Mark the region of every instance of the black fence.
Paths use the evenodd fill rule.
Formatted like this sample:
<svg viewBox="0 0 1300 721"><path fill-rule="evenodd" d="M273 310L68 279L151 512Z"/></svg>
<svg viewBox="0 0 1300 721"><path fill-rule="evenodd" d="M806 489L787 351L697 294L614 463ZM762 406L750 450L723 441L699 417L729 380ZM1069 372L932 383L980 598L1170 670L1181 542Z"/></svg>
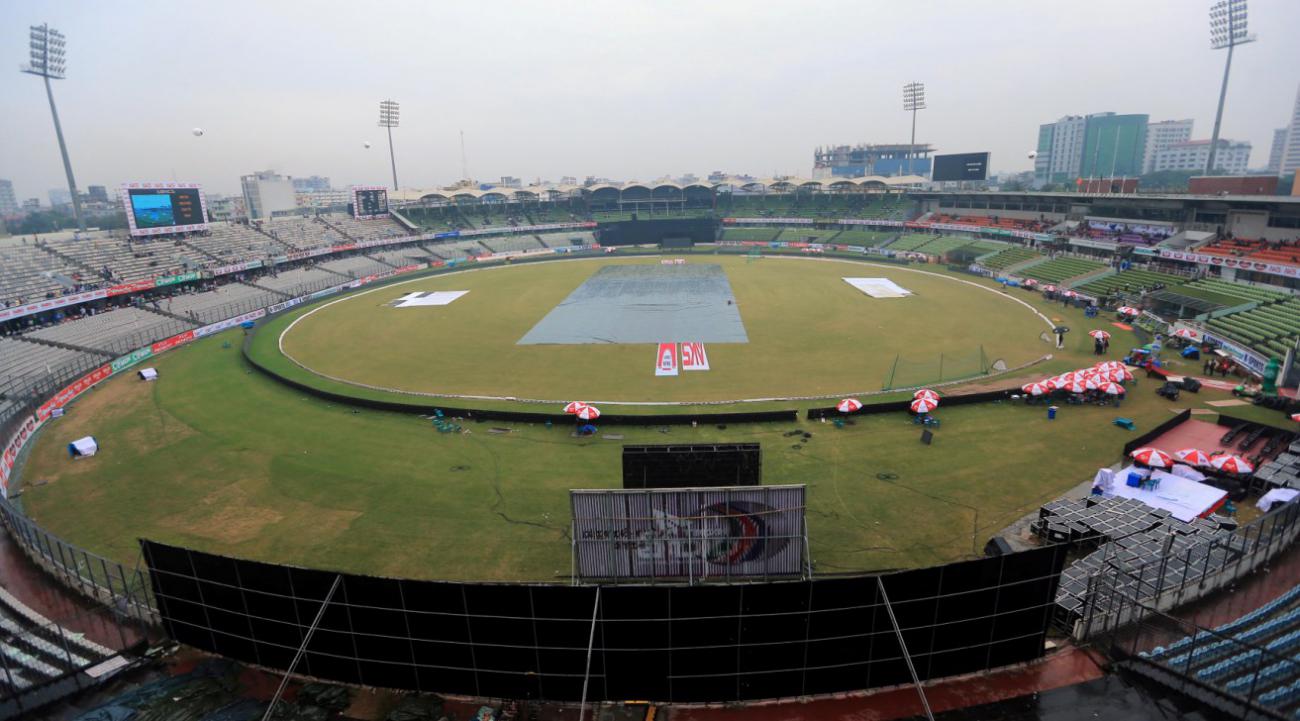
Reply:
<svg viewBox="0 0 1300 721"><path fill-rule="evenodd" d="M734 443L730 444L678 444L624 445L622 451L623 489L740 486L757 486L761 484L762 468L761 446L757 443Z"/></svg>
<svg viewBox="0 0 1300 721"><path fill-rule="evenodd" d="M283 375L259 363L248 351L251 336L246 336L243 351L244 358L253 368L270 377L295 389L328 401L376 410L423 415L433 415L440 412L447 417L478 421L487 421L576 425L575 416L567 414L458 407L430 402L406 402L365 398L324 390ZM604 425L638 425L642 426L785 422L798 420L797 409L771 411L700 413L632 414L602 414L597 423Z"/></svg>
<svg viewBox="0 0 1300 721"><path fill-rule="evenodd" d="M401 689L489 697L571 701L586 700L643 700L669 702L721 702L834 693L911 682L891 610L921 680L975 672L1041 657L1065 554L1064 545L892 574L753 584L702 586L576 586L454 583L376 578L232 559L142 540L143 553L165 630L178 642L272 669L287 668L320 615L296 672L327 680Z"/></svg>
<svg viewBox="0 0 1300 721"><path fill-rule="evenodd" d="M863 405L859 410L846 413L838 411L835 407L811 408L807 410L807 419L812 420L824 418L835 418L908 411L913 400L903 400ZM1009 389L962 394L947 395L941 396L940 407L946 407L1006 400L1021 392L1019 387Z"/></svg>
<svg viewBox="0 0 1300 721"><path fill-rule="evenodd" d="M1135 437L1123 446L1123 456L1127 458L1132 451L1147 445L1160 436L1187 421L1191 416L1191 409L1186 409L1147 432Z"/></svg>
<svg viewBox="0 0 1300 721"><path fill-rule="evenodd" d="M693 243L710 243L715 241L720 224L718 220L711 218L676 218L672 219L635 220L615 222L603 222L598 224L597 237L602 246L644 245L656 245L669 241Z"/></svg>

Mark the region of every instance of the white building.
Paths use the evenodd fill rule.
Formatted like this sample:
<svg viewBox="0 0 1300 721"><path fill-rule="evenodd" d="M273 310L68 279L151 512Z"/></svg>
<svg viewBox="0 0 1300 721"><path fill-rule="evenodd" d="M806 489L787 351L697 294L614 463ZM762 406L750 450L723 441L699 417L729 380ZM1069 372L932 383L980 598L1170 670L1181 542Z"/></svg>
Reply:
<svg viewBox="0 0 1300 721"><path fill-rule="evenodd" d="M1040 125L1035 162L1035 182L1040 186L1053 182L1070 182L1079 177L1086 134L1087 120L1086 116L1066 116L1053 123Z"/></svg>
<svg viewBox="0 0 1300 721"><path fill-rule="evenodd" d="M1279 173L1281 166L1289 128L1285 127L1275 130L1270 150L1268 164L1266 170L1273 173Z"/></svg>
<svg viewBox="0 0 1300 721"><path fill-rule="evenodd" d="M1279 174L1286 175L1300 170L1300 90L1298 90L1292 113L1287 130L1287 137L1280 163Z"/></svg>
<svg viewBox="0 0 1300 721"><path fill-rule="evenodd" d="M1144 173L1153 172L1155 164L1155 156L1157 152L1167 149L1171 145L1188 142L1191 138L1194 120L1190 119L1169 120L1152 123L1148 123L1143 168Z"/></svg>
<svg viewBox="0 0 1300 721"><path fill-rule="evenodd" d="M334 209L345 209L347 205L353 201L352 191L348 189L331 189L327 190L297 193L295 198L296 206L300 208L310 208L314 210L323 211Z"/></svg>
<svg viewBox="0 0 1300 721"><path fill-rule="evenodd" d="M273 171L268 170L242 176L240 180L244 199L244 205L250 219L270 218L276 212L296 210L297 206L293 184L290 178L279 175Z"/></svg>
<svg viewBox="0 0 1300 721"><path fill-rule="evenodd" d="M10 180L0 179L0 217L12 216L18 213L20 209Z"/></svg>
<svg viewBox="0 0 1300 721"><path fill-rule="evenodd" d="M1171 145L1155 154L1151 172L1170 171L1191 171L1203 174L1209 159L1210 140L1194 140ZM1211 170L1211 175L1243 175L1247 172L1252 145L1246 141L1235 141L1221 138L1218 142L1218 147L1215 157L1216 168Z"/></svg>

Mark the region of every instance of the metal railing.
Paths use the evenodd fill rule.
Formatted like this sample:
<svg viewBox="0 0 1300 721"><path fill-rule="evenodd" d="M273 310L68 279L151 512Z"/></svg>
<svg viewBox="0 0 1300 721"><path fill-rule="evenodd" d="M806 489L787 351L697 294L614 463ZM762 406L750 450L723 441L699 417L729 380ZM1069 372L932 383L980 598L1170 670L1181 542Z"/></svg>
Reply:
<svg viewBox="0 0 1300 721"><path fill-rule="evenodd" d="M130 567L67 542L43 528L26 516L8 500L0 498L0 524L31 559L66 587L113 610L126 617L152 625L159 623L150 585L144 573L138 566Z"/></svg>

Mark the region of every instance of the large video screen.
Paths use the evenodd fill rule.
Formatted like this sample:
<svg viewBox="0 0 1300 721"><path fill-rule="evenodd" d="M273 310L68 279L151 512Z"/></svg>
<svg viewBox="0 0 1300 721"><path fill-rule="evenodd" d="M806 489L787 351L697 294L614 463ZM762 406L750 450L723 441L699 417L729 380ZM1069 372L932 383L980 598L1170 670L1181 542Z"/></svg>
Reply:
<svg viewBox="0 0 1300 721"><path fill-rule="evenodd" d="M988 179L989 152L984 152L943 155L936 155L934 159L932 181L980 181Z"/></svg>
<svg viewBox="0 0 1300 721"><path fill-rule="evenodd" d="M169 183L131 183L123 186L122 195L131 235L138 236L197 231L207 229L206 205L200 185Z"/></svg>
<svg viewBox="0 0 1300 721"><path fill-rule="evenodd" d="M382 217L388 215L387 190L381 186L359 186L353 188L353 214L355 219L368 219Z"/></svg>

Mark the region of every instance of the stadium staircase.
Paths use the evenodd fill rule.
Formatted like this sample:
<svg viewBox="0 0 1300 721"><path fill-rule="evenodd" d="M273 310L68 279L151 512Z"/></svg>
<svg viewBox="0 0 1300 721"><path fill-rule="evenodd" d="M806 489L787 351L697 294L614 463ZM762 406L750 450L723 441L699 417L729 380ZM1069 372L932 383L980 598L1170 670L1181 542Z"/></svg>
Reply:
<svg viewBox="0 0 1300 721"><path fill-rule="evenodd" d="M534 233L533 236L539 243L543 247L548 248L552 247L543 239L541 235Z"/></svg>
<svg viewBox="0 0 1300 721"><path fill-rule="evenodd" d="M178 239L177 242L182 246L197 253L206 258L223 264L229 261L228 260L207 251L202 248L183 239Z"/></svg>
<svg viewBox="0 0 1300 721"><path fill-rule="evenodd" d="M116 358L118 354L106 350L58 341L35 337L31 334L12 336L16 340L43 346L53 347L110 358ZM191 322L187 318L186 322Z"/></svg>
<svg viewBox="0 0 1300 721"><path fill-rule="evenodd" d="M78 268L89 273L91 277L100 278L101 268L95 268L79 260L74 257L57 250L48 244L39 240L34 244L39 249L57 258L72 267Z"/></svg>
<svg viewBox="0 0 1300 721"><path fill-rule="evenodd" d="M453 207L453 211L457 220L457 226L469 229L476 229L477 227L471 222L466 214L462 213L458 207Z"/></svg>
<svg viewBox="0 0 1300 721"><path fill-rule="evenodd" d="M368 254L363 254L362 258L363 257L370 259L382 265L386 266L390 268L398 268L399 266L382 259L376 256Z"/></svg>
<svg viewBox="0 0 1300 721"><path fill-rule="evenodd" d="M490 246L483 240L480 240L476 243L486 249L490 253L496 253L497 251Z"/></svg>
<svg viewBox="0 0 1300 721"><path fill-rule="evenodd" d="M240 281L241 284L266 292L287 300L296 297L291 294L259 285L249 281Z"/></svg>
<svg viewBox="0 0 1300 721"><path fill-rule="evenodd" d="M146 303L138 307L142 310L158 315L183 322L197 328L199 324L191 318L158 308L153 307L151 303Z"/></svg>
<svg viewBox="0 0 1300 721"><path fill-rule="evenodd" d="M354 237L338 226L328 221L324 218L320 216L316 216L316 220L324 225L329 229L337 233L342 237L352 242L358 242L358 239Z"/></svg>
<svg viewBox="0 0 1300 721"><path fill-rule="evenodd" d="M345 272L323 267L323 265L317 264L314 269L323 271L352 281L356 276ZM391 267L391 265L370 256L363 256L379 263Z"/></svg>
<svg viewBox="0 0 1300 721"><path fill-rule="evenodd" d="M262 224L254 223L250 223L249 227L279 246L287 252L291 252L303 250L292 244L273 235L262 227Z"/></svg>
<svg viewBox="0 0 1300 721"><path fill-rule="evenodd" d="M447 257L432 249L427 245L423 243L417 243L416 245L431 256L439 260L446 261Z"/></svg>

